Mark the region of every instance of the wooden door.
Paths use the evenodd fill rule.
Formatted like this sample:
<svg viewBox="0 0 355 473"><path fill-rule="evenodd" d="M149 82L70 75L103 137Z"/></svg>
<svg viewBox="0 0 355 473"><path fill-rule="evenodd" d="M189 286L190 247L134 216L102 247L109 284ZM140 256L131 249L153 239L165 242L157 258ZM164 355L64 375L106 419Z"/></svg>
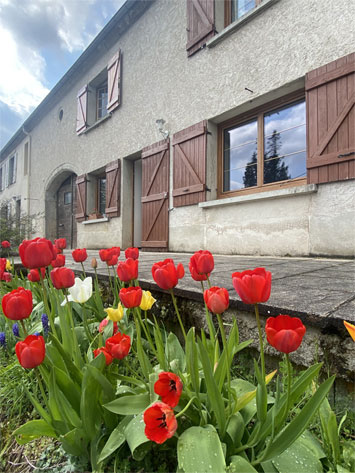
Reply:
<svg viewBox="0 0 355 473"><path fill-rule="evenodd" d="M75 177L71 174L61 185L57 193L57 238L66 238L67 244L67 248L75 248L76 244L76 224L74 216L75 211L74 206L75 199L74 192L75 189L74 184Z"/></svg>
<svg viewBox="0 0 355 473"><path fill-rule="evenodd" d="M142 204L142 241L141 245L143 249L160 250L168 250L169 216L169 140L163 140L142 150L142 196L141 200Z"/></svg>

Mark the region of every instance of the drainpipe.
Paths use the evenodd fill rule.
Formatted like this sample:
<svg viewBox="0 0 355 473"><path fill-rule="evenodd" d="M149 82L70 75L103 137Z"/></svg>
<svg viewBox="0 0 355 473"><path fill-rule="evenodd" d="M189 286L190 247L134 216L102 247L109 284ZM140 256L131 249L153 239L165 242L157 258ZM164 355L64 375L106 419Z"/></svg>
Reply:
<svg viewBox="0 0 355 473"><path fill-rule="evenodd" d="M24 126L22 126L22 130L24 134L28 137L28 153L27 174L27 187L26 191L27 209L27 216L30 216L30 179L31 159L31 137L30 133L26 131Z"/></svg>

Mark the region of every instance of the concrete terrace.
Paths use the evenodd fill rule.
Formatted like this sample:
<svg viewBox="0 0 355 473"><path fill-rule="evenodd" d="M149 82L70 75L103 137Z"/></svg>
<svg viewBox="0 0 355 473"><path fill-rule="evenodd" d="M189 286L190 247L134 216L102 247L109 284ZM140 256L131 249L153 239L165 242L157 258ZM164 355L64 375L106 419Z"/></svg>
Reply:
<svg viewBox="0 0 355 473"><path fill-rule="evenodd" d="M300 317L306 325L311 325L326 333L337 333L344 332L343 319L355 323L355 260L341 259L261 257L221 255L214 255L215 261L215 267L210 279L213 285L222 286L228 289L231 298L230 307L245 311L250 311L250 307L241 302L232 285L231 274L236 271L241 271L258 267L264 267L272 272L273 279L271 295L268 303L260 305L260 313L265 316L276 315L282 313ZM188 264L192 253L182 253L140 252L139 265L139 278L141 286L145 289L164 292L154 282L151 272L151 268L154 262L167 258L171 258L177 263L182 262L185 268L185 277L180 280L175 290L176 295L197 301L202 301L201 285L191 278L188 268ZM106 264L101 261L98 255L98 250L88 250L89 259L83 264L87 273L92 273L91 260L94 256L98 262L98 273L106 279L107 275ZM72 259L70 250L65 250L66 260L66 266L81 272L81 265L76 263ZM125 259L121 252L120 260Z"/></svg>

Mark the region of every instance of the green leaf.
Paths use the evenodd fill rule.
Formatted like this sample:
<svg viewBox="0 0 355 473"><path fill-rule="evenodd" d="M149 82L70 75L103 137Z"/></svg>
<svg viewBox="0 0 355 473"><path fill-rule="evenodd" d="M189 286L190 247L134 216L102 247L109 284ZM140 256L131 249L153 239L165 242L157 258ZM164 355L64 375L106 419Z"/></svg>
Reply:
<svg viewBox="0 0 355 473"><path fill-rule="evenodd" d="M337 422L335 414L331 408L329 403L327 399L325 399L320 407L319 412L323 434L332 452L332 456L335 464L339 463L340 459L340 449L338 429Z"/></svg>
<svg viewBox="0 0 355 473"><path fill-rule="evenodd" d="M72 377L74 382L75 382L79 385L81 385L83 376L82 373L78 367L73 363L71 358L63 348L61 344L55 336L51 335L51 340L54 345L62 357L65 362L67 369L69 373Z"/></svg>
<svg viewBox="0 0 355 473"><path fill-rule="evenodd" d="M198 396L200 388L199 369L198 364L198 360L197 349L195 339L195 329L193 326L189 331L187 335L186 344L186 366L187 372L190 376L191 381L193 389Z"/></svg>
<svg viewBox="0 0 355 473"><path fill-rule="evenodd" d="M322 473L323 469L322 464L314 453L305 445L303 441L299 438L288 448L280 455L272 459L273 464L279 472L306 473Z"/></svg>
<svg viewBox="0 0 355 473"><path fill-rule="evenodd" d="M225 408L223 398L219 390L213 375L213 371L210 362L207 352L202 343L198 338L198 345L205 378L206 386L209 400L212 409L216 417L217 422L222 438L223 438L225 432L226 424Z"/></svg>
<svg viewBox="0 0 355 473"><path fill-rule="evenodd" d="M124 415L130 415L139 414L143 412L147 408L150 403L150 397L149 393L144 393L146 394L129 395L118 398L109 403L103 405L105 408L114 413Z"/></svg>
<svg viewBox="0 0 355 473"><path fill-rule="evenodd" d="M236 413L238 414L233 414L230 418L227 427L226 432L228 436L227 441L231 448L238 446L243 436L245 427L244 420L240 412ZM228 440L229 437L229 442Z"/></svg>
<svg viewBox="0 0 355 473"><path fill-rule="evenodd" d="M207 425L203 427L194 426L189 428L182 433L178 440L177 448L179 469L187 473L224 473L226 470L225 460L221 442L217 432L212 425Z"/></svg>
<svg viewBox="0 0 355 473"><path fill-rule="evenodd" d="M244 458L240 456L235 455L231 457L231 461L227 471L229 472L227 473L257 473L257 469L256 471L251 464Z"/></svg>
<svg viewBox="0 0 355 473"><path fill-rule="evenodd" d="M85 434L89 440L92 440L97 434L101 421L101 416L99 398L101 390L102 389L90 372L88 365L83 369L84 373L82 385L82 391L80 409L81 418ZM98 360L99 356L92 361Z"/></svg>
<svg viewBox="0 0 355 473"><path fill-rule="evenodd" d="M78 414L80 413L80 398L81 394L79 386L73 382L71 378L67 375L68 374L55 366L51 369L53 370L55 377L56 383Z"/></svg>
<svg viewBox="0 0 355 473"><path fill-rule="evenodd" d="M102 450L98 459L98 462L102 462L106 458L119 448L126 440L124 433L126 427L133 418L130 416L126 416L118 425L112 432Z"/></svg>
<svg viewBox="0 0 355 473"><path fill-rule="evenodd" d="M32 420L21 426L14 431L13 434L16 438L17 442L22 445L31 441L37 438L44 436L55 438L57 438L56 434L52 427L47 422L42 419L38 420Z"/></svg>
<svg viewBox="0 0 355 473"><path fill-rule="evenodd" d="M158 373L154 372L149 375L149 389L150 399L150 403L152 403L158 400L159 398L159 396L155 393L154 388L154 386L159 377Z"/></svg>
<svg viewBox="0 0 355 473"><path fill-rule="evenodd" d="M299 438L298 441L299 441L304 444L307 448L309 448L318 459L321 459L326 457L326 455L322 448L320 443L316 437L308 430L305 430Z"/></svg>
<svg viewBox="0 0 355 473"><path fill-rule="evenodd" d="M105 400L109 401L113 399L115 395L115 393L111 383L108 380L101 372L101 371L91 364L87 366L87 368L94 379L100 384L104 394ZM103 354L100 355L104 356Z"/></svg>
<svg viewBox="0 0 355 473"><path fill-rule="evenodd" d="M124 432L126 440L128 444L132 454L133 458L139 461L145 456L147 450L151 448L150 442L146 436L144 432L145 426L143 419L143 413L133 418L127 426Z"/></svg>
<svg viewBox="0 0 355 473"><path fill-rule="evenodd" d="M305 405L295 418L276 436L268 450L266 456L262 459L265 461L281 454L289 447L293 444L306 428L312 418L316 413L329 391L333 383L335 375L324 382L307 402Z"/></svg>
<svg viewBox="0 0 355 473"><path fill-rule="evenodd" d="M169 333L166 343L165 348L166 356L170 364L174 360L178 360L179 365L178 370L183 371L185 370L186 366L185 353L181 346L180 342L174 333Z"/></svg>
<svg viewBox="0 0 355 473"><path fill-rule="evenodd" d="M78 457L83 455L88 458L89 455L87 447L87 442L86 437L82 429L75 428L64 435L61 435L59 439L65 451L70 454Z"/></svg>

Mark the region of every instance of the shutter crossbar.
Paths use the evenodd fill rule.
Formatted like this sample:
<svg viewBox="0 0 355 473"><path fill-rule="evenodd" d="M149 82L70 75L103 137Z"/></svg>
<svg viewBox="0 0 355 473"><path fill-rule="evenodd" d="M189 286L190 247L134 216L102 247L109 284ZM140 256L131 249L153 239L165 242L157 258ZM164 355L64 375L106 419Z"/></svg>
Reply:
<svg viewBox="0 0 355 473"><path fill-rule="evenodd" d="M205 184L195 184L197 185L188 186L176 189L174 189L172 193L173 197L181 196L182 195L186 195L194 193L201 192L206 190L206 188Z"/></svg>
<svg viewBox="0 0 355 473"><path fill-rule="evenodd" d="M160 213L165 202L166 198L165 198L161 200L160 205L154 218L152 221L144 239L144 241L148 241L149 236L152 231L153 228L157 220Z"/></svg>
<svg viewBox="0 0 355 473"><path fill-rule="evenodd" d="M192 166L190 162L185 154L181 148L179 144L178 144L174 146L176 147L176 149L180 155L185 165L189 171L192 177L196 184L202 184L201 180L197 174L195 170Z"/></svg>

